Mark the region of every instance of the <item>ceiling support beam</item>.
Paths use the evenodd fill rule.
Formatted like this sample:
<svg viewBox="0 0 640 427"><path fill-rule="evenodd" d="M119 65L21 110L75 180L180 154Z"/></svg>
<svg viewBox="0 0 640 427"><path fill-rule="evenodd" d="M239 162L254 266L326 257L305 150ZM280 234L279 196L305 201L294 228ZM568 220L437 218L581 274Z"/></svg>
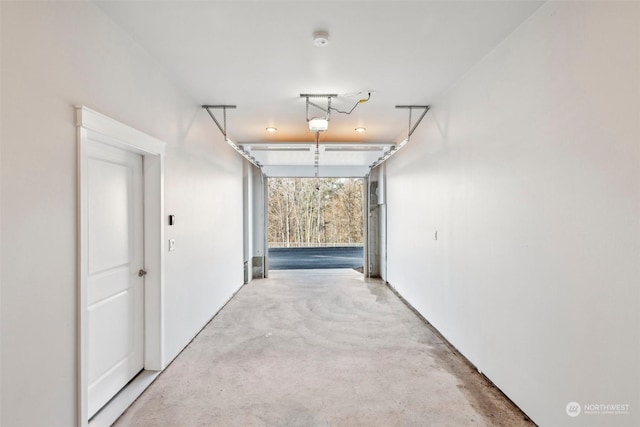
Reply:
<svg viewBox="0 0 640 427"><path fill-rule="evenodd" d="M227 141L226 117L226 113L227 109L236 109L236 105L202 105L202 108L206 109L206 110L213 120ZM221 109L223 110L223 123L222 126L215 116L213 112L210 110Z"/></svg>

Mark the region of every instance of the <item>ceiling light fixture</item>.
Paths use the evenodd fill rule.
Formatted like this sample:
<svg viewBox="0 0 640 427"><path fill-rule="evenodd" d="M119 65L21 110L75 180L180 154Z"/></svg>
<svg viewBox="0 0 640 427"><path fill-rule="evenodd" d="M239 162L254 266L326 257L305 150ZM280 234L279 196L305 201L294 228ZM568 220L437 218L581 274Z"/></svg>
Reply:
<svg viewBox="0 0 640 427"><path fill-rule="evenodd" d="M277 131L277 128L275 127L267 127L266 130L267 132L272 133Z"/></svg>
<svg viewBox="0 0 640 427"><path fill-rule="evenodd" d="M270 146L264 147L256 146L251 147L251 151L260 152L260 151L273 152L308 152L312 149L309 147L286 147Z"/></svg>
<svg viewBox="0 0 640 427"><path fill-rule="evenodd" d="M362 133L366 131L366 128L362 127L359 127L355 128L355 131L359 133Z"/></svg>
<svg viewBox="0 0 640 427"><path fill-rule="evenodd" d="M329 41L328 39L329 35L328 32L324 31L318 31L313 33L313 43L314 45L319 47L323 47L327 45Z"/></svg>
<svg viewBox="0 0 640 427"><path fill-rule="evenodd" d="M384 147L374 146L337 146L333 147L326 147L324 151L327 152L365 152L384 151Z"/></svg>

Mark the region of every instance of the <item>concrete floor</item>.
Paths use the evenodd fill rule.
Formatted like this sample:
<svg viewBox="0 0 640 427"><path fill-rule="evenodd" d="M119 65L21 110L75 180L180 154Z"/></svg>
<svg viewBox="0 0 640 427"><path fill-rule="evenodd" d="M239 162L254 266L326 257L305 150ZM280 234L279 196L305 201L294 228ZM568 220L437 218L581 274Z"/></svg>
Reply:
<svg viewBox="0 0 640 427"><path fill-rule="evenodd" d="M269 279L254 280L240 291L117 422L117 426L492 426L533 426L520 411L448 346L379 280L365 281L362 275L352 270L297 270L293 271L271 271Z"/></svg>

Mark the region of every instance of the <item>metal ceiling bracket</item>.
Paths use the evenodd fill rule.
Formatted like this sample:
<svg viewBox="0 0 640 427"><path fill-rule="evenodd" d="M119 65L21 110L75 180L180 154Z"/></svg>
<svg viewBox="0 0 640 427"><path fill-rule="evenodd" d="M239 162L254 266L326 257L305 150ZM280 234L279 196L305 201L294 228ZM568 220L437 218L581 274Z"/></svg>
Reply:
<svg viewBox="0 0 640 427"><path fill-rule="evenodd" d="M396 105L395 109L409 109L409 119L408 134L407 139L408 141L415 130L421 122L430 108L430 106L406 105ZM420 110L424 110L413 126L412 125L412 111L415 109Z"/></svg>
<svg viewBox="0 0 640 427"><path fill-rule="evenodd" d="M225 142L229 145L235 150L243 157L262 171L262 165L249 152L245 150L243 146L236 144L228 138L227 134L226 123L226 113L227 109L236 109L236 105L202 105L202 108L206 110L217 126L225 138ZM223 113L223 123L222 126L211 110L215 110L217 109L222 109Z"/></svg>
<svg viewBox="0 0 640 427"><path fill-rule="evenodd" d="M375 162L370 165L369 170L368 177L373 169L387 160L405 146L409 142L410 138L429 110L431 106L415 105L397 105L395 109L409 109L408 134L406 139L398 144L391 146L389 150ZM423 110L416 122L412 124L412 113L414 109L419 110Z"/></svg>
<svg viewBox="0 0 640 427"><path fill-rule="evenodd" d="M325 118L328 122L330 119L331 99L339 96L336 94L300 94L300 97L306 99L306 119L308 123L312 119L309 115L309 106L312 106L320 110L325 113ZM311 101L310 102L310 98L327 98L327 108L323 107Z"/></svg>
<svg viewBox="0 0 640 427"><path fill-rule="evenodd" d="M236 109L236 105L202 105L202 108L206 109L206 110L213 120L227 141L226 118L226 113L227 109ZM223 123L222 126L215 116L213 112L210 110L214 109L223 109Z"/></svg>

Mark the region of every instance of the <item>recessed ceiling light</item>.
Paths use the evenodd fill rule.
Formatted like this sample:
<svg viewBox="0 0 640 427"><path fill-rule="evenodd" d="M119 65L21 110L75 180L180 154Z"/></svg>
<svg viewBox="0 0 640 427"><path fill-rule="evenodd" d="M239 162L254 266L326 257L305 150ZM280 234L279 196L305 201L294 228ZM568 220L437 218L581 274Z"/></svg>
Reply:
<svg viewBox="0 0 640 427"><path fill-rule="evenodd" d="M266 131L272 133L277 131L277 128L275 127L268 127L267 126Z"/></svg>
<svg viewBox="0 0 640 427"><path fill-rule="evenodd" d="M362 133L366 131L366 128L362 127L359 127L355 128L355 131L359 133Z"/></svg>

